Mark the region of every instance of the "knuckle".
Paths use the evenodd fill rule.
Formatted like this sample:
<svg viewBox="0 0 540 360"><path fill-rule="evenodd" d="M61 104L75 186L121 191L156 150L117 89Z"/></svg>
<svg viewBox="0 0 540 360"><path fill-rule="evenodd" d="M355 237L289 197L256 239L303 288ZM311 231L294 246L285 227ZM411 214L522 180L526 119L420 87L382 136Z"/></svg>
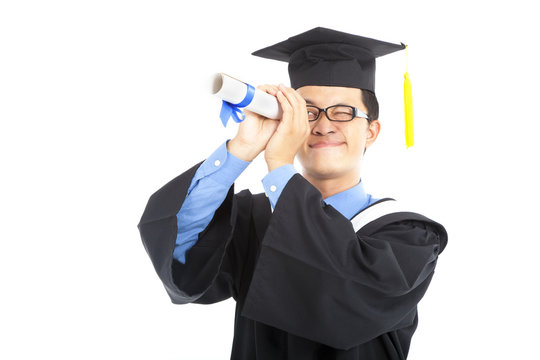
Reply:
<svg viewBox="0 0 540 360"><path fill-rule="evenodd" d="M284 100L281 104L282 107L284 111L285 110L291 111L292 109L291 105L286 100L285 98Z"/></svg>

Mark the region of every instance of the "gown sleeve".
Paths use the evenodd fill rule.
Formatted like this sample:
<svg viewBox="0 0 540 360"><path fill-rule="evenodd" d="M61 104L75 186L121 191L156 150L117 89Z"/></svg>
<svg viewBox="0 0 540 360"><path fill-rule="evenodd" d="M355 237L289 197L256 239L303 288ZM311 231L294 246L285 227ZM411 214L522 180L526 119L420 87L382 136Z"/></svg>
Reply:
<svg viewBox="0 0 540 360"><path fill-rule="evenodd" d="M143 244L161 281L173 303L182 304L193 302L198 303L214 303L237 295L243 266L241 249L232 239L241 226L236 226L238 216L237 211L239 207L244 209L244 214L249 211L251 204L251 196L245 191L235 195L233 185L229 190L225 199L204 231L199 234L197 243L186 253L186 264L181 263L173 257L177 232L177 214L185 199L194 175L199 167L200 163L169 182L151 196L146 207L138 226Z"/></svg>
<svg viewBox="0 0 540 360"><path fill-rule="evenodd" d="M325 204L319 191L300 175L295 174L284 189L277 203L267 229L243 309L241 315L299 336L339 349L348 349L366 342L382 334L411 325L416 315L416 306L425 293L433 274L438 255L445 248L447 235L442 226L418 214L404 213L389 215L379 219L356 233L350 221L331 206Z"/></svg>

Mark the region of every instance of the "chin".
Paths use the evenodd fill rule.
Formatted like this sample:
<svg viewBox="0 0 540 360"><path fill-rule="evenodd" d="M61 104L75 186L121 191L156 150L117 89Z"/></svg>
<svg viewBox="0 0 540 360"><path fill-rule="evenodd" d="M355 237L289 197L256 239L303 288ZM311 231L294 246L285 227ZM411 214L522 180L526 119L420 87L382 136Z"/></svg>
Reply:
<svg viewBox="0 0 540 360"><path fill-rule="evenodd" d="M359 177L360 169L360 162L354 162L350 159L343 157L340 153L340 156L302 158L300 157L299 159L303 169L303 173L311 178L322 179L336 179L345 177L349 177L353 174Z"/></svg>
<svg viewBox="0 0 540 360"><path fill-rule="evenodd" d="M344 172L334 164L328 164L332 162L328 162L325 164L321 164L318 166L304 166L304 172L315 178L326 179L338 177L340 176L338 175Z"/></svg>

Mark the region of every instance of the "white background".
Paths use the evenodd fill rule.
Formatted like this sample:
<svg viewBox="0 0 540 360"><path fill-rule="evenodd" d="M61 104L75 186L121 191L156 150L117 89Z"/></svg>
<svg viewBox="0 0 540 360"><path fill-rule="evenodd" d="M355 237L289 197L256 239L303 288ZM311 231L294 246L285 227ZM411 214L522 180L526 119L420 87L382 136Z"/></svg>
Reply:
<svg viewBox="0 0 540 360"><path fill-rule="evenodd" d="M403 95L404 51L378 61L377 92L381 106L382 132L375 146L367 152L362 176L370 193L378 197L391 196L416 203L417 208L446 226L450 236L449 245L440 258L433 284L420 304L420 324L411 344L410 359L503 359L540 358L537 348L538 324L538 203L539 69L537 12L530 1L309 1L223 2L137 1L16 1L0 2L0 152L1 156L0 359L229 359L232 337L234 302L228 301L210 306L172 306L142 246L136 226L149 196L166 182L204 158L235 132L234 124L223 130L218 117L220 101L207 93L207 78L220 70L253 84L288 82L286 64L252 57L249 53L320 25L388 41L409 43L409 71L413 85L416 145L406 151L403 136ZM259 192L266 165L257 159L239 180L237 187Z"/></svg>

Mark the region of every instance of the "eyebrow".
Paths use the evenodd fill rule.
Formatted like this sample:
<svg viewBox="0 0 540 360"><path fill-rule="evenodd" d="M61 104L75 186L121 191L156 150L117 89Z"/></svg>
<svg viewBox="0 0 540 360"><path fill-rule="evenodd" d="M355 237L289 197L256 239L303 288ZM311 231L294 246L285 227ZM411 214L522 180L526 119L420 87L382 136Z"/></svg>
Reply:
<svg viewBox="0 0 540 360"><path fill-rule="evenodd" d="M339 103L337 104L331 105L334 106L338 105L343 106L349 106L358 107L353 105L343 103ZM311 105L315 105L315 103L309 99L305 98L306 104Z"/></svg>

